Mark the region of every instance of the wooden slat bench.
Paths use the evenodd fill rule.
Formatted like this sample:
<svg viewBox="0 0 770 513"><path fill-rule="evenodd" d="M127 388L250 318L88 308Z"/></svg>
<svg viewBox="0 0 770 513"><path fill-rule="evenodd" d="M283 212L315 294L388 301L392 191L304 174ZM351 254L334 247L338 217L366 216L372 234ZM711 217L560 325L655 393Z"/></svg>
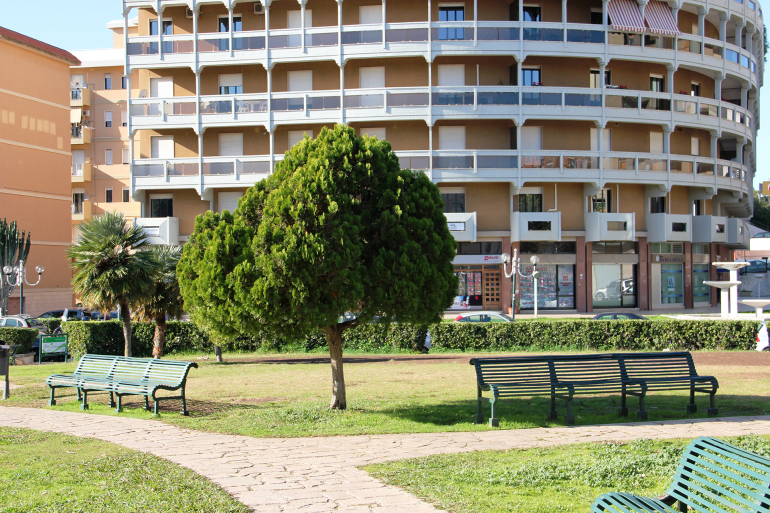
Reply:
<svg viewBox="0 0 770 513"><path fill-rule="evenodd" d="M727 513L734 512L770 513L770 459L755 454L714 438L702 437L696 439L687 446L677 469L672 483L663 498L643 497L624 492L614 492L602 494L593 502L591 513L611 513L650 512L673 513L690 511Z"/></svg>
<svg viewBox="0 0 770 513"><path fill-rule="evenodd" d="M86 354L80 360L74 373L70 375L50 375L45 382L51 389L49 407L56 404L54 395L56 388L75 387L78 391L78 399L82 400L81 409L88 409L87 394L92 391L105 391L110 393L110 407L116 407L115 396L117 397L117 412L121 412L121 400L123 396L134 395L142 395L145 399L145 408L149 411L149 396L154 400L154 414L158 415L158 405L160 400L182 399L182 415L187 415L185 392L186 380L190 368L198 368L198 363L167 360ZM170 391L180 390L182 395L157 397L157 391Z"/></svg>
<svg viewBox="0 0 770 513"><path fill-rule="evenodd" d="M475 417L475 424L483 423L482 400L487 398L491 407L490 426L499 426L499 420L495 416L495 403L499 398L523 396L551 396L551 409L548 415L549 420L557 419L556 398L567 399L566 424L573 424L572 402L574 395L591 395L617 393L621 394L620 416L628 416L626 401L628 395L639 397L640 404L637 416L639 420L646 420L645 399L647 392L662 390L690 390L690 402L687 406L687 413L696 413L695 392L708 393L710 397L709 417L717 415L714 398L718 385L716 378L709 376L698 376L690 352L663 352L659 353L619 353L564 355L546 355L492 358L472 358L469 363L475 366L477 378L477 413ZM492 397L483 397L482 392L492 392Z"/></svg>

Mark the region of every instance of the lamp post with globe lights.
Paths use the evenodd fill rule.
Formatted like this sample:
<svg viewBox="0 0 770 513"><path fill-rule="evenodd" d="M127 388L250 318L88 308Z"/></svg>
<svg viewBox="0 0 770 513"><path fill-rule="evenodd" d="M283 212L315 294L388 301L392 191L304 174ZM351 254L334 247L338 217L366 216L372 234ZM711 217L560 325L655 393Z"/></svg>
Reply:
<svg viewBox="0 0 770 513"><path fill-rule="evenodd" d="M5 278L8 284L12 287L20 286L20 314L24 314L24 300L23 289L25 281L30 286L36 286L40 281L45 268L39 264L35 269L38 274L38 280L34 283L30 283L27 279L27 271L24 265L24 261L20 260L17 266L11 267L10 265L6 265L2 270L5 275Z"/></svg>
<svg viewBox="0 0 770 513"><path fill-rule="evenodd" d="M514 249L513 259L508 253L503 253L502 257L503 267L503 271L506 278L513 278L512 283L512 316L515 320L516 275L525 278L533 278L534 308L534 317L537 318L538 290L538 279L540 275L535 266L539 263L539 258L536 254L530 258L530 262L535 268L532 274L525 274L521 272L520 263L520 259L517 255L517 249ZM508 263L511 263L511 271L509 274L506 269Z"/></svg>

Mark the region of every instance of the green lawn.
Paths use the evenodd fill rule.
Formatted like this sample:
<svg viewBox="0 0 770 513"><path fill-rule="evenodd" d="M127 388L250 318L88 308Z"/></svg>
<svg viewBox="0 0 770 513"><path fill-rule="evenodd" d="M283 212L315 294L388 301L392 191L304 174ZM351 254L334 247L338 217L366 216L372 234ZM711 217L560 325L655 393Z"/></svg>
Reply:
<svg viewBox="0 0 770 513"><path fill-rule="evenodd" d="M656 496L663 494L670 482L683 450L689 440L662 441L641 439L628 444L585 444L542 449L476 452L452 455L441 455L366 466L365 470L387 483L401 487L423 499L454 513L526 512L530 513L587 512L596 496L609 491L626 491L641 495ZM749 436L725 440L770 457L770 436Z"/></svg>
<svg viewBox="0 0 770 513"><path fill-rule="evenodd" d="M202 513L243 513L250 511L217 486L191 471L163 459L97 440L14 428L2 428L0 435L0 513L56 512L79 513L189 512Z"/></svg>
<svg viewBox="0 0 770 513"><path fill-rule="evenodd" d="M187 387L189 417L179 416L179 401L161 403L161 420L181 427L258 437L271 436L300 436L488 430L487 425L473 425L476 392L474 368L466 363L471 354L453 361L444 360L448 355L410 355L407 360L396 360L394 355L358 355L348 357L344 368L347 386L348 410L343 412L328 410L331 387L331 373L327 356L306 355L227 355L225 364L190 356L184 358L198 362L200 368L191 370ZM721 416L758 415L770 413L770 375L766 372L770 354L730 352L710 353L717 363L699 364L696 353L696 366L700 374L717 376L720 383L717 404ZM68 373L74 371L75 363L11 367L11 382L22 386L11 390L11 397L3 406L47 407L48 391L44 380L52 373ZM498 401L501 429L562 425L566 406L557 402L560 418L555 422L547 422L548 400L540 398ZM576 425L621 422L616 413L620 396L575 399ZM650 420L685 419L686 393L651 393L647 400ZM57 390L57 410L80 411L74 389ZM142 410L143 399L127 397L123 417L151 418L151 413ZM88 394L92 414L116 415L107 405L106 394ZM695 398L700 410L692 417L704 417L708 401L706 396ZM735 355L750 358L762 364L748 367ZM635 420L636 401L629 400L630 420Z"/></svg>

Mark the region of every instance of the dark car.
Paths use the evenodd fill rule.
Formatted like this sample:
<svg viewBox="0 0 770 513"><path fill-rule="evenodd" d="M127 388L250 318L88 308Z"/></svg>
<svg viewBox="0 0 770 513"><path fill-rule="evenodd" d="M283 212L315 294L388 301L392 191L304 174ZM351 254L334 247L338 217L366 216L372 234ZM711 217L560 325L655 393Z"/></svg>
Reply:
<svg viewBox="0 0 770 513"><path fill-rule="evenodd" d="M69 321L78 321L76 320L85 321L91 319L91 312L88 308L74 307L68 309L67 317ZM64 313L64 309L60 310L48 311L37 317L43 319L49 318L54 319L60 319Z"/></svg>
<svg viewBox="0 0 770 513"><path fill-rule="evenodd" d="M650 320L638 314L630 313L606 313L604 314L600 314L592 318L592 320Z"/></svg>

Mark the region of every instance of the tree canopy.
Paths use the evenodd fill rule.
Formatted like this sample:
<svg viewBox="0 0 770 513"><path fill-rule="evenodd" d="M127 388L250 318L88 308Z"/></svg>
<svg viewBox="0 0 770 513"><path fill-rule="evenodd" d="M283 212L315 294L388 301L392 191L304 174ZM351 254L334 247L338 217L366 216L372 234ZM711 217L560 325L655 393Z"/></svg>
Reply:
<svg viewBox="0 0 770 513"><path fill-rule="evenodd" d="M439 321L441 312L450 306L458 288L452 265L456 246L448 229L439 190L424 173L402 169L388 142L368 137L358 137L350 126L338 125L332 129L324 128L315 140L307 137L290 149L271 175L247 191L233 214L208 212L197 218L194 232L185 246L178 268L180 287L192 319L224 337L263 331L294 339L321 328L330 344L333 382L332 408L346 408L341 342L343 331L380 316L400 322L423 323ZM356 318L344 322L341 316L351 311Z"/></svg>

